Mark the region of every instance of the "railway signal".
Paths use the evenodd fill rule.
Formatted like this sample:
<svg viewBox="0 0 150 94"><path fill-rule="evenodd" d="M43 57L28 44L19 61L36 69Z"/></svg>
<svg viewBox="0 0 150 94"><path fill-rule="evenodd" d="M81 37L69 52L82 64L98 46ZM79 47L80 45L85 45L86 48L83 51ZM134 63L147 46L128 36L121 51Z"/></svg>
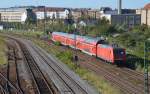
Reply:
<svg viewBox="0 0 150 94"><path fill-rule="evenodd" d="M144 80L145 78L144 82L144 86L145 94L149 94L149 88L148 75L148 70L149 62L148 58L150 55L150 41L146 41L144 44Z"/></svg>

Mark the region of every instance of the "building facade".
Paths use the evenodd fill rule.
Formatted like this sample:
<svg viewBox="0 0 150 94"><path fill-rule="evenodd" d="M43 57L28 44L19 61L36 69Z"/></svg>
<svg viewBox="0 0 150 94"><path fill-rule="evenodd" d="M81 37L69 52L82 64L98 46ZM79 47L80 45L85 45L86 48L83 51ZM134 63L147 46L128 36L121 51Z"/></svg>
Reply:
<svg viewBox="0 0 150 94"><path fill-rule="evenodd" d="M138 9L137 11L136 9L136 14L140 14L141 16L141 24L145 24L150 26L150 10L144 9Z"/></svg>
<svg viewBox="0 0 150 94"><path fill-rule="evenodd" d="M88 14L87 14L90 18L99 19L101 14L99 10L88 10Z"/></svg>
<svg viewBox="0 0 150 94"><path fill-rule="evenodd" d="M136 14L140 14L141 16L141 24L145 24L149 26L150 26L150 3L148 4L147 4L143 7L145 8L139 9L136 10Z"/></svg>
<svg viewBox="0 0 150 94"><path fill-rule="evenodd" d="M68 17L69 11L68 9L62 8L47 7L38 7L34 9L33 10L33 11L36 15L37 19L41 20L42 19L48 18L49 19L66 19Z"/></svg>
<svg viewBox="0 0 150 94"><path fill-rule="evenodd" d="M27 18L27 12L25 8L1 8L0 11L0 20L3 22L25 22Z"/></svg>
<svg viewBox="0 0 150 94"><path fill-rule="evenodd" d="M84 16L85 16L92 19L100 19L100 16L101 14L99 10L83 9L72 9L72 11L71 9L72 15L74 19L78 19Z"/></svg>

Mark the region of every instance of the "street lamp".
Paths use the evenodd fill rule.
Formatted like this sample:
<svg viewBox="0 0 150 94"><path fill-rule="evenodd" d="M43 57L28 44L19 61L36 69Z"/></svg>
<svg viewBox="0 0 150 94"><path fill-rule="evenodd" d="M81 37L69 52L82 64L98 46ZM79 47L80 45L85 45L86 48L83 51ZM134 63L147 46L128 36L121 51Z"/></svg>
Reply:
<svg viewBox="0 0 150 94"><path fill-rule="evenodd" d="M148 60L147 60L150 54L149 55L150 51L150 39L146 41L145 40L144 47L144 80L145 78L144 82L144 86L145 94L149 94L149 85L148 82L149 84L148 79L148 68L149 64Z"/></svg>

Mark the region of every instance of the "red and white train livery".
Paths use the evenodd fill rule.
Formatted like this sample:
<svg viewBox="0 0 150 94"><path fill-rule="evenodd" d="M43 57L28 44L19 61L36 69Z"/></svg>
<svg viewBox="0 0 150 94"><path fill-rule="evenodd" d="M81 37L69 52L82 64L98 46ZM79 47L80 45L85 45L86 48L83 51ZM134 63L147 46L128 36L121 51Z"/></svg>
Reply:
<svg viewBox="0 0 150 94"><path fill-rule="evenodd" d="M53 41L57 41L64 45L67 45L73 48L75 48L75 47L80 50L90 55L93 55L98 57L108 62L110 62L114 64L114 63L118 63L118 61L122 63L125 63L126 59L126 56L125 49L117 47L114 47L110 45L104 43L104 41L100 38L95 38L84 36L82 36L71 34L60 32L53 32L52 35L52 39Z"/></svg>

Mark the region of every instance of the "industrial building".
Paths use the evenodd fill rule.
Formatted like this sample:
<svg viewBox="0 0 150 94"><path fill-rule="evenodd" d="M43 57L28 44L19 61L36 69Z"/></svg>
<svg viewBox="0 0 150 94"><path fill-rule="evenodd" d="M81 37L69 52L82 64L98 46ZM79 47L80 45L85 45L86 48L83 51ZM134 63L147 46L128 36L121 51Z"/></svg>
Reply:
<svg viewBox="0 0 150 94"><path fill-rule="evenodd" d="M0 21L5 22L21 22L21 23L26 21L27 16L27 12L25 8L1 8L0 11Z"/></svg>
<svg viewBox="0 0 150 94"><path fill-rule="evenodd" d="M118 0L118 8L116 12L116 10L112 10L109 8L106 9L108 10L105 10L104 14L101 15L101 18L105 18L104 17L111 23L109 24L116 25L124 25L129 28L134 26L142 24L141 23L141 15L140 14L136 14L134 10L127 9L123 10L125 9L122 9L122 0Z"/></svg>
<svg viewBox="0 0 150 94"><path fill-rule="evenodd" d="M113 25L124 25L128 27L132 27L138 25L142 24L141 23L141 15L135 14L119 14L121 15L115 14L104 14L101 16L102 18L105 17L108 21L109 19L109 23Z"/></svg>
<svg viewBox="0 0 150 94"><path fill-rule="evenodd" d="M136 10L136 14L140 14L141 16L141 24L145 24L150 26L150 3L146 5L145 6L143 9L138 9Z"/></svg>

